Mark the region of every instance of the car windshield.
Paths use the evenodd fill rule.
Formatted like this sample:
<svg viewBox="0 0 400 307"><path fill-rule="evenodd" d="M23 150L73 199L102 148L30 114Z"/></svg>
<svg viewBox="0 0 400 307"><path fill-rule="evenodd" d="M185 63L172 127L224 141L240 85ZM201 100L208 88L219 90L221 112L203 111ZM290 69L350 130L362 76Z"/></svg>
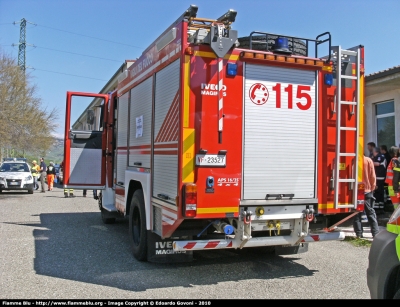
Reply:
<svg viewBox="0 0 400 307"><path fill-rule="evenodd" d="M27 164L23 163L3 163L0 168L0 172L29 172L29 168Z"/></svg>

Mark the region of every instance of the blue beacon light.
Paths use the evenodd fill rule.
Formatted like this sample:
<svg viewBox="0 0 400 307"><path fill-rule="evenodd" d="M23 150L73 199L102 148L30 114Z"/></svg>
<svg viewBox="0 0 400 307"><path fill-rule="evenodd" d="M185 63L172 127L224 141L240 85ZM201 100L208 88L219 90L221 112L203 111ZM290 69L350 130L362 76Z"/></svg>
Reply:
<svg viewBox="0 0 400 307"><path fill-rule="evenodd" d="M227 72L226 72L228 76L236 76L237 74L237 64L235 63L227 63Z"/></svg>

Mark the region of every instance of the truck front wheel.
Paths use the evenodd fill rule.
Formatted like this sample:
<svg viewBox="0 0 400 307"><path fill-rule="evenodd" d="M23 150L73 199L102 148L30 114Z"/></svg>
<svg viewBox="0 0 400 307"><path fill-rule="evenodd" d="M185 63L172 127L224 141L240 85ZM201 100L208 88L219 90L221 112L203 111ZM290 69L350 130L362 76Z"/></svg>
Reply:
<svg viewBox="0 0 400 307"><path fill-rule="evenodd" d="M131 243L132 252L135 258L140 261L147 261L147 241L146 218L143 193L142 190L136 190L133 195L130 207L129 218L129 236Z"/></svg>

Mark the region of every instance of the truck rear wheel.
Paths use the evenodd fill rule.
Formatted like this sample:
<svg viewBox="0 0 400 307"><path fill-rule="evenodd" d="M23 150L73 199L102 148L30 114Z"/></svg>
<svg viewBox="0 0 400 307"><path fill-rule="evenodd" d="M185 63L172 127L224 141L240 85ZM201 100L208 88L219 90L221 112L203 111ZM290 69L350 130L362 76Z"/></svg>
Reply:
<svg viewBox="0 0 400 307"><path fill-rule="evenodd" d="M28 190L28 194L33 194L33 188Z"/></svg>
<svg viewBox="0 0 400 307"><path fill-rule="evenodd" d="M136 190L133 195L130 207L129 218L129 236L131 243L132 252L135 258L140 261L147 261L147 238L146 219L144 199L142 190Z"/></svg>

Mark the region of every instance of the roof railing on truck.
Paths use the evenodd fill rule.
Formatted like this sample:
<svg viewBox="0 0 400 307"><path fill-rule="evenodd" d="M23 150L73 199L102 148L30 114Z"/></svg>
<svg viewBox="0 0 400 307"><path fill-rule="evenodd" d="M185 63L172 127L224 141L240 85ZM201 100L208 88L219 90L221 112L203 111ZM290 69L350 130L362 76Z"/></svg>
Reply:
<svg viewBox="0 0 400 307"><path fill-rule="evenodd" d="M318 46L328 41L328 56L324 57L325 61L329 64L331 57L331 36L330 32L325 32L317 36L316 39L304 38L264 32L256 31L252 31L249 36L249 49L254 51L253 47L255 43L259 45L264 45L265 47L264 51L269 51L274 52L291 54L295 53L296 47L305 47L304 55L308 57L310 56L309 51L309 43L314 41L315 47L315 53L314 57L318 59ZM282 44L277 42L280 38L282 40ZM254 36L257 34L257 41ZM262 42L260 42L260 37L262 38ZM258 48L257 48L257 50L263 50Z"/></svg>

